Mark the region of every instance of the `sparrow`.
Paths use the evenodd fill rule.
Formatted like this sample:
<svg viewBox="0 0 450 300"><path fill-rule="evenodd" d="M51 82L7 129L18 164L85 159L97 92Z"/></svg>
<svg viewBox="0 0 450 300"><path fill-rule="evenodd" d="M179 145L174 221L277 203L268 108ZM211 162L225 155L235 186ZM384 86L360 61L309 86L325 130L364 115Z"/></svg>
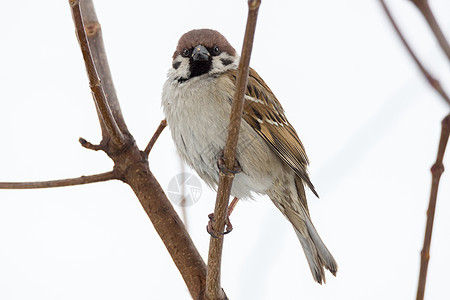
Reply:
<svg viewBox="0 0 450 300"><path fill-rule="evenodd" d="M307 170L309 162L304 147L295 130L286 118L283 108L272 91L256 71L250 67L236 156L241 172L235 175L230 194L239 199L252 198L252 194L267 195L292 225L303 249L314 279L319 283L325 282L325 268L335 276L338 268L337 263L318 234L311 220L305 192L305 185L318 197ZM211 188L217 189L219 178L219 170L217 162L225 146L232 103L236 88L237 70L240 58L236 51L220 32L209 29L195 29L182 35L172 56L172 64L163 87L162 98L162 107L179 155Z"/></svg>

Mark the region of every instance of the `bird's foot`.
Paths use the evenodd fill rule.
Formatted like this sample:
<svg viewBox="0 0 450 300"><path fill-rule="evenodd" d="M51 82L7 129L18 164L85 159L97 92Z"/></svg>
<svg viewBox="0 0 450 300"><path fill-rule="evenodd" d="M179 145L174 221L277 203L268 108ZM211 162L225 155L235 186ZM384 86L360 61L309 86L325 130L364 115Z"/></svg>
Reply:
<svg viewBox="0 0 450 300"><path fill-rule="evenodd" d="M214 213L212 213L208 215L209 220L206 228L208 233L214 238L218 238L219 237L214 234L213 225L214 221L215 223L214 217ZM227 216L225 222L226 227L224 232L220 234L223 235L230 233L233 229L233 227L230 221L229 216Z"/></svg>
<svg viewBox="0 0 450 300"><path fill-rule="evenodd" d="M236 159L235 160L235 164L233 169L227 169L225 162L224 153L223 149L219 154L218 157L217 161L217 165L221 173L222 173L228 176L234 176L234 175L239 173L242 172L242 168L240 165L239 161Z"/></svg>

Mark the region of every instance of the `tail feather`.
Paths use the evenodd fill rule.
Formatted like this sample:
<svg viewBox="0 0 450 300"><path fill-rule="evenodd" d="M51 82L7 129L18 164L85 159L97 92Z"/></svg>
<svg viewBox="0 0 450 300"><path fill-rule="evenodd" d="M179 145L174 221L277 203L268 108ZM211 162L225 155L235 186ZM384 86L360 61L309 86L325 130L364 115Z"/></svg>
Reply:
<svg viewBox="0 0 450 300"><path fill-rule="evenodd" d="M307 203L304 184L301 178L295 175L295 185L299 202L297 202L299 206L294 205L300 216L303 224L299 224L298 218L292 218L292 214L285 214L294 227L297 235L303 248L313 275L317 282L321 283L322 279L325 284L325 278L323 269L326 268L335 276L338 268L338 265L320 237L311 220ZM315 271L320 268L320 272ZM318 276L315 274L321 274L322 276ZM316 255L307 255L310 253Z"/></svg>
<svg viewBox="0 0 450 300"><path fill-rule="evenodd" d="M324 269L328 269L335 277L338 269L338 266L335 260L323 242L312 223L308 209L304 187L299 177L296 183L297 195L298 198L293 201L287 197L280 201L280 197L271 197L272 201L280 210L290 222L293 226L303 249L314 279L320 284L325 283L325 273Z"/></svg>
<svg viewBox="0 0 450 300"><path fill-rule="evenodd" d="M293 226L303 249L315 281L321 284L325 282L324 268L327 269L335 276L338 268L337 263L321 239L311 221L305 210L300 208L300 212L292 210L292 207L281 205L283 213Z"/></svg>
<svg viewBox="0 0 450 300"><path fill-rule="evenodd" d="M314 244L310 238L303 237L299 231L295 230L300 242L303 249L312 274L315 281L322 285L322 282L326 283L324 270L323 266L323 262L320 257Z"/></svg>
<svg viewBox="0 0 450 300"><path fill-rule="evenodd" d="M330 252L318 234L314 226L310 220L307 220L306 224L308 229L308 232L313 242L316 247L318 252L321 259L324 263L324 267L330 271L335 277L338 269L338 266L335 260Z"/></svg>
<svg viewBox="0 0 450 300"><path fill-rule="evenodd" d="M314 278L319 284L326 283L324 268L328 269L336 277L338 266L335 260L321 239L313 225L308 219L306 222L307 230L306 234L303 234L293 226L295 230L303 249L312 274Z"/></svg>

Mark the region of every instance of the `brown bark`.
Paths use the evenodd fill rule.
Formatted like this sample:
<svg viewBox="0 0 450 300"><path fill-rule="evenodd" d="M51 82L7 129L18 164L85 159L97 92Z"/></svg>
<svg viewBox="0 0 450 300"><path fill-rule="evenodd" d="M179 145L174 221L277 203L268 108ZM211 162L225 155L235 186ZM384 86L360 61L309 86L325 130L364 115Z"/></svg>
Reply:
<svg viewBox="0 0 450 300"><path fill-rule="evenodd" d="M185 227L150 170L147 158L154 144L166 125L165 119L163 120L144 151L139 150L132 135L128 130L120 108L110 72L101 34L101 27L97 19L92 0L69 0L76 31L85 64L91 90L102 130L102 140L99 145L94 145L80 137L81 146L95 151L102 150L114 161L114 167L112 171L100 174L68 179L39 182L0 183L0 188L34 188L57 187L89 183L118 179L130 185L153 224L182 276L192 297L196 299L205 298L207 267L191 239ZM260 0L249 0L249 14L239 70L237 90L230 119L230 125L225 154L226 165L229 170L233 167L240 121L243 109L243 100L248 74L253 39ZM222 299L226 296L220 285L220 267L223 237L212 240L210 250L211 267L208 299ZM213 228L217 232L223 230L229 194L233 177L221 175L218 196L221 200L216 207L217 222Z"/></svg>
<svg viewBox="0 0 450 300"><path fill-rule="evenodd" d="M429 25L431 30L433 31L434 35L441 47L441 48L446 55L450 62L450 46L446 38L436 20L429 6L428 0L411 0L416 6L420 11Z"/></svg>
<svg viewBox="0 0 450 300"><path fill-rule="evenodd" d="M233 101L227 138L224 153L225 165L228 170L232 170L235 164L236 149L239 134L240 124L243 112L244 98L248 80L249 66L258 12L261 0L248 0L249 10L241 58L239 63L235 95ZM225 225L225 221L232 183L234 177L233 173L227 174L220 172L219 182L214 214L214 223L213 228L215 237L211 237L208 258L208 269L205 294L205 299L211 300L227 298L221 287L221 282L220 278L221 270L221 263L223 244L223 233Z"/></svg>
<svg viewBox="0 0 450 300"><path fill-rule="evenodd" d="M80 8L80 1L70 0L71 8L73 12L74 21L91 85L95 87L92 91L101 122L103 138L101 144L98 148L106 152L114 162L114 171L118 174L119 178L130 185L153 224L180 272L193 298L198 300L205 285L206 266L177 214L150 170L147 158L148 153L144 153L138 149L131 134L129 133L122 115L111 77L101 35L101 29L91 0L83 0ZM95 75L97 71L99 79L97 82ZM84 54L87 48L89 53ZM85 39L83 32L87 33ZM152 142L156 141L157 135Z"/></svg>
<svg viewBox="0 0 450 300"><path fill-rule="evenodd" d="M116 179L118 175L115 172L111 171L109 172L93 175L83 176L75 178L64 179L48 181L26 182L0 182L0 189L31 189L46 188L61 187L77 185L106 181Z"/></svg>
<svg viewBox="0 0 450 300"><path fill-rule="evenodd" d="M424 298L425 289L429 258L430 260L430 247L433 228L437 197L440 179L441 176L444 171L443 160L450 133L450 113L443 120L438 152L436 160L431 169L432 177L432 182L429 203L427 214L427 220L424 241L423 248L421 252L421 260L419 278L416 300L423 300Z"/></svg>
<svg viewBox="0 0 450 300"><path fill-rule="evenodd" d="M146 147L144 151L145 154L148 158L148 156L152 149L155 143L159 136L167 125L167 122L165 118L164 121L163 119L155 132L153 136Z"/></svg>
<svg viewBox="0 0 450 300"><path fill-rule="evenodd" d="M427 220L423 248L421 252L421 258L419 279L416 297L417 300L423 300L424 297L428 266L430 255L430 248L436 205L437 196L440 178L444 170L442 162L449 136L450 126L450 114L442 122L442 128L437 158L435 164L431 167L432 177L432 183L428 209L427 214ZM418 58L404 37L386 5L384 0L379 0L394 29L400 38L403 44L428 82L435 91L439 93L446 103L450 105L450 99L438 80L433 77ZM450 47L436 20L430 8L427 0L411 0L421 12L427 21L442 49L450 60Z"/></svg>

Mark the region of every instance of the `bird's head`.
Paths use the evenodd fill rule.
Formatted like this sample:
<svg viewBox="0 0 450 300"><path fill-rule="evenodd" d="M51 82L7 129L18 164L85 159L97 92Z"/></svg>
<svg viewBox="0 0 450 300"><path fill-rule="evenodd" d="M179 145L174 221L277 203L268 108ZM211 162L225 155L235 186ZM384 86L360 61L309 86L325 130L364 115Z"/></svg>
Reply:
<svg viewBox="0 0 450 300"><path fill-rule="evenodd" d="M213 75L222 73L230 69L236 69L239 61L236 51L229 43L224 36L217 31L209 29L192 30L182 35L178 42L177 47L173 55L172 67L179 76L179 81L185 81L198 76L206 74Z"/></svg>

